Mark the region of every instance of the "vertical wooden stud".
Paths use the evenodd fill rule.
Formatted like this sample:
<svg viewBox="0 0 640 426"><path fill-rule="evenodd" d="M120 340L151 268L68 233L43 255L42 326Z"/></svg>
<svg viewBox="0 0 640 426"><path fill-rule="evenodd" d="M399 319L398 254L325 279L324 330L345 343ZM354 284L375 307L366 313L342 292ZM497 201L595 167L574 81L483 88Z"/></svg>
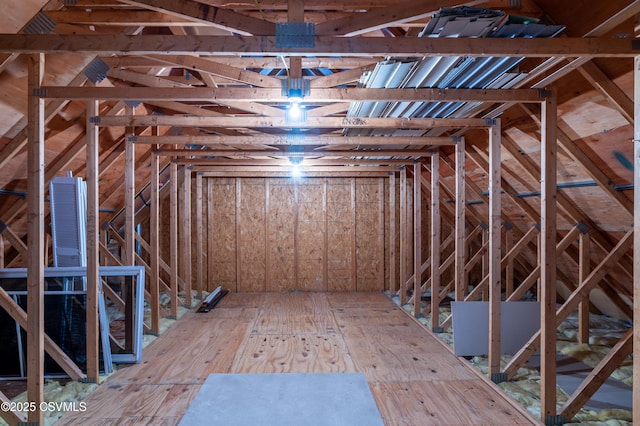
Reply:
<svg viewBox="0 0 640 426"><path fill-rule="evenodd" d="M44 128L44 100L36 96L34 91L41 86L44 76L45 58L44 54L35 54L28 57L28 142L27 165L28 176L27 181L28 190L27 225L28 242L27 271L27 400L36 404L37 409L28 412L28 422L34 424L43 424L44 420L43 412L39 408L44 399L43 393L44 371L44 227L44 145L45 141Z"/></svg>
<svg viewBox="0 0 640 426"><path fill-rule="evenodd" d="M513 258L509 256L505 269L505 292L507 300L513 292L514 288L514 265ZM511 224L507 224L505 228L505 254L510 251L514 244L513 226Z"/></svg>
<svg viewBox="0 0 640 426"><path fill-rule="evenodd" d="M186 165L183 169L183 178L179 193L180 201L180 219L181 228L180 233L181 271L181 277L184 282L185 299L184 303L186 307L191 307L192 303L192 246L191 248L192 232L191 197L192 189L191 168Z"/></svg>
<svg viewBox="0 0 640 426"><path fill-rule="evenodd" d="M395 172L390 172L389 183L389 290L390 294L395 294L397 287L397 275L396 263L397 259L396 246L397 231L396 226L396 176Z"/></svg>
<svg viewBox="0 0 640 426"><path fill-rule="evenodd" d="M465 233L466 219L465 215L466 211L465 180L465 141L463 139L455 145L455 171L456 175L455 180L456 197L455 212L455 301L463 301L466 293L465 272Z"/></svg>
<svg viewBox="0 0 640 426"><path fill-rule="evenodd" d="M133 142L129 140L128 136L134 135L134 128L128 126L125 130L125 140L124 183L125 225L124 229L125 241L123 264L129 266L135 265L135 239L134 230L135 226L134 222L135 210L135 146ZM126 106L126 113L130 115L133 114L133 108Z"/></svg>
<svg viewBox="0 0 640 426"><path fill-rule="evenodd" d="M196 180L195 184L196 190L196 208L195 212L196 216L196 226L194 231L196 236L196 287L197 297L201 299L203 295L203 283L204 279L203 262L204 251L203 242L203 180L202 175L199 171L196 175Z"/></svg>
<svg viewBox="0 0 640 426"><path fill-rule="evenodd" d="M178 302L178 289L179 285L178 280L178 171L176 162L171 162L169 166L170 168L170 256L170 262L171 274L170 283L171 316L177 320L178 312L177 308Z"/></svg>
<svg viewBox="0 0 640 426"><path fill-rule="evenodd" d="M580 234L579 245L579 285L583 283L590 273L590 263L591 259L590 246L590 236L588 232ZM589 295L587 294L583 300L579 303L578 310L579 327L578 328L578 339L579 343L589 343L589 322L590 318L589 311Z"/></svg>
<svg viewBox="0 0 640 426"><path fill-rule="evenodd" d="M241 243L240 245L242 228L241 227L241 218L242 186L240 179L236 177L235 181L236 187L235 211L236 225L236 291L240 292L242 288L241 277Z"/></svg>
<svg viewBox="0 0 640 426"><path fill-rule="evenodd" d="M633 353L636 354L640 353L640 312L640 56L635 56L634 61L634 175L634 247L633 254L634 258L633 265L633 301L634 305L633 314L634 331L633 344ZM632 409L633 415L633 423L640 426L640 362L635 361L633 365L633 405Z"/></svg>
<svg viewBox="0 0 640 426"><path fill-rule="evenodd" d="M541 233L542 237L541 246L541 339L541 411L542 421L546 423L552 421L556 415L556 268L556 206L557 136L557 109L555 90L553 96L546 99L542 104L541 179Z"/></svg>
<svg viewBox="0 0 640 426"><path fill-rule="evenodd" d="M439 312L440 298L439 296L440 290L441 236L440 203L439 163L441 154L437 151L431 154L431 243L431 303L431 310L432 330L439 333L444 331L440 326Z"/></svg>
<svg viewBox="0 0 640 426"><path fill-rule="evenodd" d="M408 230L407 223L407 180L406 167L402 166L400 173L400 192L399 196L400 208L400 221L399 225L400 229L399 254L399 271L400 275L399 292L400 304L403 305L407 302L407 291L406 284L408 277L407 265L408 261L407 256L408 252L407 235Z"/></svg>
<svg viewBox="0 0 640 426"><path fill-rule="evenodd" d="M151 312L151 334L158 335L160 326L160 302L159 304L160 293L159 289L160 283L159 275L160 267L159 234L159 204L160 200L159 195L160 188L159 181L159 155L151 153L151 190L150 201L151 205L150 210L150 262L151 274L150 278ZM152 132L157 133L157 127L154 127Z"/></svg>
<svg viewBox="0 0 640 426"><path fill-rule="evenodd" d="M378 178L378 216L379 232L377 233L378 241L377 240L378 248L378 252L379 264L382 266L381 273L377 275L378 281L377 289L381 291L385 290L385 208L384 185L384 178Z"/></svg>
<svg viewBox="0 0 640 426"><path fill-rule="evenodd" d="M418 317L421 313L421 276L422 254L422 231L421 227L422 213L421 180L421 170L422 166L419 161L414 164L414 180L413 184L414 196L414 261L413 265L414 273L414 288L413 292L414 296L414 316Z"/></svg>
<svg viewBox="0 0 640 426"><path fill-rule="evenodd" d="M216 253L215 248L213 216L214 216L213 195L213 183L211 178L207 178L207 183L207 221L208 225L207 234L207 284L206 290L210 292L214 290L214 264L215 255Z"/></svg>
<svg viewBox="0 0 640 426"><path fill-rule="evenodd" d="M489 286L489 374L494 381L498 382L502 380L500 373L500 345L501 337L500 333L501 303L501 202L501 169L501 124L498 118L489 130L489 241L488 260Z"/></svg>

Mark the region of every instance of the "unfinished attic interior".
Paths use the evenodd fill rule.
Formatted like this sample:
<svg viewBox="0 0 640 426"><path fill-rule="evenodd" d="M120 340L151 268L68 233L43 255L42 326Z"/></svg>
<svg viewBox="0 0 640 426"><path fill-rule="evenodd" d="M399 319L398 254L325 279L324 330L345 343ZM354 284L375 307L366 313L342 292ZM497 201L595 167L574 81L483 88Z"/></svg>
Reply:
<svg viewBox="0 0 640 426"><path fill-rule="evenodd" d="M6 424L210 424L259 424L270 418L277 424L441 425L446 424L640 424L640 363L632 362L640 347L640 247L640 144L640 51L639 0L336 1L100 0L4 0L0 24L0 359L0 416Z"/></svg>

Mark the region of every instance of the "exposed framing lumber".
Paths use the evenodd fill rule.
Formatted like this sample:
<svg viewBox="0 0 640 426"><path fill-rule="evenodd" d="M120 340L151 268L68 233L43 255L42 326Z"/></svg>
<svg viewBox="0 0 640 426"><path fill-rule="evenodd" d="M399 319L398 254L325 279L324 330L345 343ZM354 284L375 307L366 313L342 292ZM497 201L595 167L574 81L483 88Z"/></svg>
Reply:
<svg viewBox="0 0 640 426"><path fill-rule="evenodd" d="M43 413L39 406L44 400L43 392L44 372L44 188L44 147L45 143L44 126L44 102L33 95L33 91L40 87L44 78L45 64L44 53L28 56L28 147L27 162L28 176L27 180L28 196L28 213L27 222L28 232L27 245L29 249L27 260L27 309L29 313L27 321L27 400L36 404L37 409L28 412L28 422L42 424L44 420Z"/></svg>
<svg viewBox="0 0 640 426"><path fill-rule="evenodd" d="M188 55L199 54L215 56L235 55L290 56L328 56L337 55L360 56L396 56L423 57L427 51L429 56L491 56L502 57L513 56L514 52L523 57L545 57L554 56L577 57L634 57L637 53L631 39L620 39L567 37L559 38L503 39L497 40L490 38L423 38L419 37L391 38L378 37L350 38L327 36L316 36L314 48L286 48L276 46L276 36L223 36L189 35L184 36L107 34L103 35L53 35L1 34L0 39L0 53L19 53L23 54L67 52L137 55L156 54L166 52L175 55Z"/></svg>
<svg viewBox="0 0 640 426"><path fill-rule="evenodd" d="M275 24L258 18L254 18L244 14L240 14L226 8L222 8L214 6L205 6L193 0L122 0L124 3L171 15L201 23L239 34L246 35L256 34L261 35L266 35L275 34Z"/></svg>
<svg viewBox="0 0 640 426"><path fill-rule="evenodd" d="M455 144L454 138L448 137L367 137L363 136L353 137L333 135L325 135L321 136L307 135L303 138L292 137L288 135L263 135L229 136L205 135L200 136L188 135L181 136L134 136L133 141L138 144L147 144L172 145L176 144L213 146L227 145L231 147L243 145L311 145L324 145L328 146L337 145L341 147L367 145L434 146Z"/></svg>
<svg viewBox="0 0 640 426"><path fill-rule="evenodd" d="M634 61L634 140L634 209L633 274L633 301L634 305L633 314L634 329L633 346L634 353L640 353L640 327L636 326L640 323L640 56L635 56ZM635 361L633 365L633 387L634 391L633 416L633 422L640 425L640 398L638 393L640 392L640 362Z"/></svg>
<svg viewBox="0 0 640 426"><path fill-rule="evenodd" d="M150 293L151 319L151 334L158 335L160 327L160 304L159 300L160 296L160 274L159 223L160 200L159 167L159 157L152 154L150 168L150 183L151 187L150 204L150 248L149 252L151 268L149 289ZM158 132L155 126L151 131L154 133Z"/></svg>
<svg viewBox="0 0 640 426"><path fill-rule="evenodd" d="M514 285L514 263L512 259L508 259L505 272L505 281L504 285L505 291L505 295L507 298L513 293ZM514 242L514 235L513 226L509 223L505 223L505 229L504 250L508 253L513 246Z"/></svg>
<svg viewBox="0 0 640 426"><path fill-rule="evenodd" d="M15 250L26 259L28 255L27 245L23 241L7 224L0 222L0 235L3 235Z"/></svg>
<svg viewBox="0 0 640 426"><path fill-rule="evenodd" d="M590 236L588 232L580 234L579 241L579 260L578 281L583 283L590 272L590 262L591 258L590 241ZM580 302L578 309L578 318L579 322L578 327L578 343L589 343L589 323L590 319L589 304L589 296L587 295L584 300Z"/></svg>
<svg viewBox="0 0 640 426"><path fill-rule="evenodd" d="M21 412L6 410L0 410L0 418L1 418L10 425L13 426L27 423L27 419ZM12 401L2 392L0 392L0 402L4 407L6 403L9 408Z"/></svg>
<svg viewBox="0 0 640 426"><path fill-rule="evenodd" d="M252 88L242 87L191 87L184 85L177 86L171 81L150 75L120 70L111 70L110 74L148 87L134 87L120 86L108 87L44 86L41 93L44 98L51 99L78 100L98 99L102 100L177 101L204 101L218 103L236 102L236 106L241 103L254 102L258 99L264 102L288 102L288 97L282 94L281 88L265 87ZM374 88L346 87L348 88L313 88L303 102L320 103L350 102L357 101L369 101L464 102L511 102L540 103L544 98L544 93L533 89L467 89L399 88L390 88L386 89Z"/></svg>
<svg viewBox="0 0 640 426"><path fill-rule="evenodd" d="M170 162L170 206L169 210L170 220L170 266L171 270L170 279L170 287L171 315L174 319L178 319L178 290L179 286L178 279L178 229L178 173L177 164Z"/></svg>
<svg viewBox="0 0 640 426"><path fill-rule="evenodd" d="M214 233L210 231L207 234L207 291L213 291L209 287L210 283L214 283L214 270L215 264L214 260L215 246ZM206 193L206 201L207 205L206 209L208 229L213 229L213 214L214 210L213 187L213 183L212 179L206 179L207 184ZM205 174L197 173L203 175Z"/></svg>
<svg viewBox="0 0 640 426"><path fill-rule="evenodd" d="M465 275L465 271L464 267L465 261L465 253L466 211L465 166L465 141L463 139L455 145L455 244L455 270L454 274L455 280L455 301L462 301L466 292Z"/></svg>
<svg viewBox="0 0 640 426"><path fill-rule="evenodd" d="M397 218L396 209L396 173L389 173L389 255L389 292L394 295L397 290L397 250L396 246L397 238L397 231L396 222ZM0 250L2 249L1 240L0 242Z"/></svg>
<svg viewBox="0 0 640 426"><path fill-rule="evenodd" d="M541 346L541 420L547 424L556 416L556 335L557 331L556 310L556 279L557 257L556 253L557 213L556 199L557 185L557 110L556 97L549 98L542 104L541 159L541 239L540 254L541 278L540 282L541 294L541 332L540 336Z"/></svg>
<svg viewBox="0 0 640 426"><path fill-rule="evenodd" d="M79 380L87 377L80 369L48 335L44 333L44 349L52 358L69 376L73 380ZM11 297L4 289L0 287L0 305L10 316L14 320L25 330L28 323L28 315Z"/></svg>
<svg viewBox="0 0 640 426"><path fill-rule="evenodd" d="M631 246L634 241L633 236L634 231L630 230L624 235L616 245L597 266L591 272L584 282L580 283L578 287L571 294L565 301L563 305L556 311L555 316L556 323L554 329L577 307L579 303L600 281L615 265ZM540 346L540 339L541 333L539 330L514 356L504 369L504 372L510 377L521 367Z"/></svg>
<svg viewBox="0 0 640 426"><path fill-rule="evenodd" d="M180 275L184 283L185 300L184 305L190 308L192 304L192 248L191 244L192 236L192 222L191 213L192 209L191 198L192 187L190 167L182 167L182 178L179 182L179 194L180 222L181 228L179 232L179 248L181 257L180 266Z"/></svg>
<svg viewBox="0 0 640 426"><path fill-rule="evenodd" d="M497 376L500 372L501 340L500 328L501 306L501 292L502 288L500 263L501 259L501 151L501 122L498 118L494 125L489 128L489 186L488 261L489 291L489 352L488 356L489 376L496 383L501 379Z"/></svg>
<svg viewBox="0 0 640 426"><path fill-rule="evenodd" d="M99 129L90 118L99 112L99 101L88 101L87 106L87 122L86 126L87 142L86 176L87 184L87 271L86 326L87 380L99 383L99 332L98 309L98 297L101 286L99 272L99 191Z"/></svg>
<svg viewBox="0 0 640 426"><path fill-rule="evenodd" d="M126 116L111 116L95 118L100 126L157 126L213 127L262 128L303 128L307 129L328 128L397 128L412 129L451 128L486 127L485 119L428 118L382 118L354 117L350 118L342 117L308 117L304 123L298 123L294 125L287 123L284 117L273 117L237 116L230 117L210 116Z"/></svg>
<svg viewBox="0 0 640 426"><path fill-rule="evenodd" d="M407 221L407 178L406 167L402 167L400 171L399 196L400 209L399 228L400 235L399 236L399 259L400 263L399 268L399 279L400 277L399 292L400 304L401 306L405 304L407 300L407 283L406 285L408 274L407 269L408 247L408 241L407 234L408 230Z"/></svg>
<svg viewBox="0 0 640 426"><path fill-rule="evenodd" d="M444 331L440 327L439 311L440 299L440 287L441 275L440 271L441 257L441 228L440 205L440 173L439 169L440 155L436 150L431 157L431 193L430 197L431 209L430 215L431 229L430 253L431 265L431 315L432 331L439 332ZM417 282L421 283L421 275L414 272ZM414 293L414 298L421 293Z"/></svg>
<svg viewBox="0 0 640 426"><path fill-rule="evenodd" d="M568 420L572 419L577 413L611 375L629 355L633 353L633 339L634 327L631 327L625 334L608 353L588 375L565 403L561 409L561 414ZM633 388L635 393L637 389Z"/></svg>
<svg viewBox="0 0 640 426"><path fill-rule="evenodd" d="M125 220L124 233L125 237L124 256L124 265L135 265L134 259L135 251L135 236L134 238L135 226L134 220L135 212L135 144L128 142L126 136L124 142L125 146L124 175L124 188ZM129 127L125 129L125 134L129 135L134 133L134 129ZM131 108L127 106L127 112L130 113Z"/></svg>
<svg viewBox="0 0 640 426"><path fill-rule="evenodd" d="M422 254L422 232L421 228L422 212L422 197L421 172L422 166L419 162L415 162L413 168L413 176L414 216L413 223L414 227L413 231L414 253L413 271L414 271L413 289L414 307L414 316L418 317L421 313L421 276Z"/></svg>
<svg viewBox="0 0 640 426"><path fill-rule="evenodd" d="M204 253L203 234L205 231L203 224L203 181L202 174L198 173L196 174L195 187L196 191L195 198L196 207L195 211L196 221L195 225L196 245L196 290L198 298L202 299L203 295L204 271Z"/></svg>

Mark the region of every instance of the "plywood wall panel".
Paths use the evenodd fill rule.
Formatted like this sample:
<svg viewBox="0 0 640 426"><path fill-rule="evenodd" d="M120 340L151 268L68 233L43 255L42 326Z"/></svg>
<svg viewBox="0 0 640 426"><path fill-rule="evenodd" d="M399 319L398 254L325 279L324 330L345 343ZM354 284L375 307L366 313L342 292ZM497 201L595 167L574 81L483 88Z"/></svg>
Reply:
<svg viewBox="0 0 640 426"><path fill-rule="evenodd" d="M355 291L356 287L352 275L352 271L355 267L353 260L352 251L354 250L355 228L353 221L354 213L354 206L352 202L351 179L328 179L327 184L327 259L328 291Z"/></svg>
<svg viewBox="0 0 640 426"><path fill-rule="evenodd" d="M290 179L270 179L269 186L269 195L268 226L269 233L267 237L269 272L267 279L267 291L288 291L296 289L295 241L294 237L295 227L295 189L293 183Z"/></svg>
<svg viewBox="0 0 640 426"><path fill-rule="evenodd" d="M356 180L356 235L357 291L380 291L384 289L384 253L383 245L384 241L378 237L384 234L384 224L381 218L379 205L381 197L384 197L384 191L380 189L379 179L371 178L361 178Z"/></svg>
<svg viewBox="0 0 640 426"><path fill-rule="evenodd" d="M304 184L298 184L298 218L296 238L297 246L297 260L298 280L300 287L310 291L326 291L324 275L325 229L325 202L324 197L325 179L305 179Z"/></svg>
<svg viewBox="0 0 640 426"><path fill-rule="evenodd" d="M236 225L238 242L240 249L238 255L238 292L262 292L266 290L266 264L265 241L265 179L238 179L236 193L239 198L239 204L240 208Z"/></svg>
<svg viewBox="0 0 640 426"><path fill-rule="evenodd" d="M257 179L241 178L237 179L211 178L211 202L207 202L207 228L208 254L209 291L219 285L237 292L324 291L382 291L386 286L385 248L388 223L388 191L385 187L387 178L318 178L295 180L284 178Z"/></svg>
<svg viewBox="0 0 640 426"><path fill-rule="evenodd" d="M213 269L210 274L208 291L213 291L218 285L233 291L237 291L236 248L236 185L234 179L215 179L212 184L211 199L212 211L209 212L209 227L207 231L212 234L213 247L208 247L208 252L213 256L213 260L209 263Z"/></svg>

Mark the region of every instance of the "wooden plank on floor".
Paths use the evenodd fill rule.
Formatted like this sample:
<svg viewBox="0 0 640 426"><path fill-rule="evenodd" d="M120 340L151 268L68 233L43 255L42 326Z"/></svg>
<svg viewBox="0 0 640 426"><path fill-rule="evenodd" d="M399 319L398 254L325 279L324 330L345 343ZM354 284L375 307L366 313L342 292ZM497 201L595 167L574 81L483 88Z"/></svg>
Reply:
<svg viewBox="0 0 640 426"><path fill-rule="evenodd" d="M86 399L88 411L67 414L59 424L177 424L206 377L214 373L279 373L364 372L386 424L422 424L434 417L434 424L449 424L463 422L470 424L535 424L535 419L528 416L471 366L456 357L432 334L380 292L364 293L267 293L229 294L209 313L188 312L143 351L143 363L127 367L117 372ZM421 403L440 394L442 398L427 405ZM333 329L317 325L335 322ZM315 332L292 333L299 330L311 330ZM276 334L263 333L267 329Z"/></svg>

